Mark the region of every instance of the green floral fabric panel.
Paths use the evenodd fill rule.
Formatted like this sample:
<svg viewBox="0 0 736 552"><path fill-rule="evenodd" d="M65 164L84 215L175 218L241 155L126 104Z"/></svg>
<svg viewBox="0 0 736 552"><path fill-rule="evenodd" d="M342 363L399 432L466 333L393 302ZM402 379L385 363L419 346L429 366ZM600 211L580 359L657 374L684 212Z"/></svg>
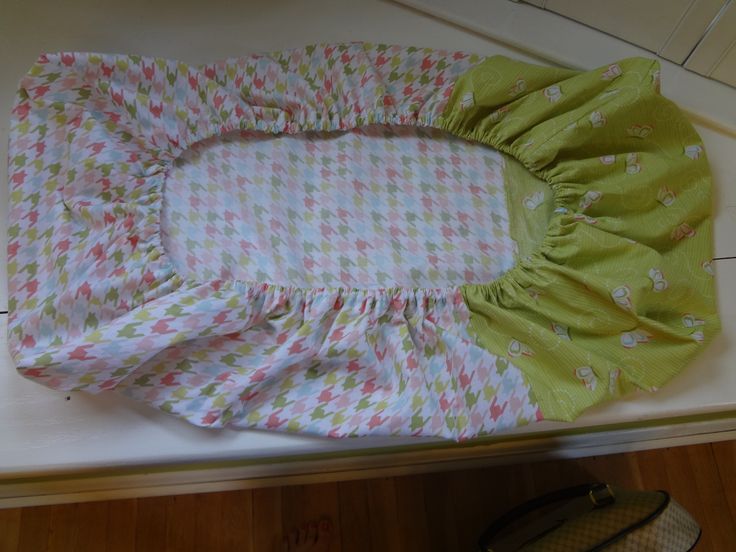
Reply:
<svg viewBox="0 0 736 552"><path fill-rule="evenodd" d="M504 153L504 176L509 218L510 233L516 244L516 261L530 256L540 245L544 237L554 210L553 194L546 182L535 176L529 171L516 159Z"/></svg>
<svg viewBox="0 0 736 552"><path fill-rule="evenodd" d="M516 157L531 172L548 183L554 197L554 213L539 249L509 272L488 285L465 285L462 290L471 312L471 323L480 342L493 353L511 356L529 380L546 418L569 420L589 406L634 388L653 390L679 372L719 330L712 266L711 179L701 140L679 109L658 93L659 64L646 59L631 59L584 73L535 66L493 56L460 78L438 126L469 139L477 140Z"/></svg>

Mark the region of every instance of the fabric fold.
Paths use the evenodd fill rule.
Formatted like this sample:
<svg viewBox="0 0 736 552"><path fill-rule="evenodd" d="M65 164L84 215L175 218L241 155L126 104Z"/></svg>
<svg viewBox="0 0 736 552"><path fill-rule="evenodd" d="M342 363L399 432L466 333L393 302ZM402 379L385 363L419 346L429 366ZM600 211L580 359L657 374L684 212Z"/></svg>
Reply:
<svg viewBox="0 0 736 552"><path fill-rule="evenodd" d="M629 59L585 73L561 72L491 57L458 80L449 109L443 116L441 127L511 154L552 187L556 209L543 243L530 262L510 271L489 285L465 285L462 291L472 313L472 324L483 346L496 353L521 349L516 362L529 378L545 415L569 421L589 406L635 387L648 390L658 388L683 368L719 330L710 260L712 256L712 223L710 217L710 175L700 139L675 105L658 94L658 63L643 59ZM518 95L503 91L524 88ZM493 73L492 86L483 80ZM697 328L689 321L692 315L698 320Z"/></svg>
<svg viewBox="0 0 736 552"><path fill-rule="evenodd" d="M372 434L434 436L463 440L546 418L569 420L590 406L636 388L651 390L671 379L719 330L713 284L710 176L701 140L677 108L658 94L659 67L651 60L629 59L585 73L430 49L350 43L321 45L230 60L197 67L176 61L133 56L68 53L42 55L22 82L12 114L9 156L9 348L21 374L58 390L117 391L201 426L254 428L340 437ZM433 127L512 156L552 191L521 198L529 210L553 203L544 239L512 268L492 282L439 288L345 287L290 287L276 282L194 278L178 270L162 237L163 195L174 182L174 162L197 145L236 132L278 135L312 132L343 132L373 124ZM447 178L462 158L454 155L437 179ZM396 168L389 185L400 186L402 172Z"/></svg>

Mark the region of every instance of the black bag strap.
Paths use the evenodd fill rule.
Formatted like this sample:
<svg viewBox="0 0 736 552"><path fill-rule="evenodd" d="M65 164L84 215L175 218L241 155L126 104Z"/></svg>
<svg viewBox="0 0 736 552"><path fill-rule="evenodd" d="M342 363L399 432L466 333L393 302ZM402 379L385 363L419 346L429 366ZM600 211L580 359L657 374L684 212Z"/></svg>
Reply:
<svg viewBox="0 0 736 552"><path fill-rule="evenodd" d="M479 539L479 551L487 552L493 540L507 527L524 516L539 509L561 501L577 499L586 497L590 500L583 500L578 506L573 506L577 513L582 513L592 508L605 506L614 502L615 498L611 487L604 483L589 483L554 491L528 501L514 508L491 523L486 529Z"/></svg>

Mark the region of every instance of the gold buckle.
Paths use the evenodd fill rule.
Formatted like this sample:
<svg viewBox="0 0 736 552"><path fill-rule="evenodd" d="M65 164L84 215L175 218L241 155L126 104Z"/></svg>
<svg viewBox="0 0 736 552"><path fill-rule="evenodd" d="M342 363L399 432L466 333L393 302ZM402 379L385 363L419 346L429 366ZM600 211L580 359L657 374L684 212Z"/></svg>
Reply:
<svg viewBox="0 0 736 552"><path fill-rule="evenodd" d="M589 490L588 496L595 507L599 507L608 505L614 502L615 498L615 495L610 485L606 484L599 484L601 485L596 485Z"/></svg>

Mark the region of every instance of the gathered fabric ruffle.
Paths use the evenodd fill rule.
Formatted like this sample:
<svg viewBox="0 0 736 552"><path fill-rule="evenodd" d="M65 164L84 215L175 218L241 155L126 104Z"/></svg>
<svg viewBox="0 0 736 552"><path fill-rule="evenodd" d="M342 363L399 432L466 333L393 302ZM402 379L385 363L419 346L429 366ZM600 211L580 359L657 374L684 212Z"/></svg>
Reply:
<svg viewBox="0 0 736 552"><path fill-rule="evenodd" d="M457 81L449 107L438 123L441 128L512 155L537 177L547 182L553 192L554 210L541 245L527 258L492 283L462 286L471 314L473 330L484 347L500 355L506 350L530 381L545 417L570 421L588 407L635 389L656 390L685 367L721 329L716 306L712 254L711 177L702 142L681 111L659 93L659 67L658 62L636 57L586 72L546 68L494 56L477 65Z"/></svg>
<svg viewBox="0 0 736 552"><path fill-rule="evenodd" d="M127 395L183 417L198 425L245 427L324 434L336 437L376 434L431 435L457 439L517 426L541 416L531 400L520 370L475 344L467 332L469 315L459 290L307 290L227 282L215 288L192 290L199 300L181 297L169 307L171 316L152 321L156 329L141 329L140 349L162 350L114 385ZM146 342L152 332L170 332L173 344L163 348ZM168 325L175 324L178 316L199 334L178 335Z"/></svg>
<svg viewBox="0 0 736 552"><path fill-rule="evenodd" d="M255 427L335 436L377 434L430 435L461 439L541 418L522 375L514 366L477 346L467 332L467 311L458 290L360 290L283 288L265 283L246 284L235 281L195 282L178 273L162 245L160 222L163 188L174 160L192 144L236 130L288 133L343 130L374 123L429 126L445 108L456 78L481 59L476 56L413 48L349 44L326 45L226 61L198 68L161 59L74 53L42 56L22 82L11 128L10 347L20 373L56 389L98 391L115 389L202 426Z"/></svg>
<svg viewBox="0 0 736 552"><path fill-rule="evenodd" d="M710 177L701 141L677 108L658 94L656 63L636 59L581 73L459 53L366 44L337 44L236 59L199 67L155 58L66 53L42 56L22 81L12 116L9 155L9 348L21 374L54 388L95 392L114 389L202 426L250 427L334 436L378 434L427 435L463 439L544 418L572 419L585 408L632 389L658 387L680 370L719 331L711 259ZM160 238L163 192L174 161L193 144L238 130L273 134L346 130L372 124L431 126L510 154L553 189L555 210L541 246L494 282L439 289L305 289L233 280L197 281L178 273Z"/></svg>

